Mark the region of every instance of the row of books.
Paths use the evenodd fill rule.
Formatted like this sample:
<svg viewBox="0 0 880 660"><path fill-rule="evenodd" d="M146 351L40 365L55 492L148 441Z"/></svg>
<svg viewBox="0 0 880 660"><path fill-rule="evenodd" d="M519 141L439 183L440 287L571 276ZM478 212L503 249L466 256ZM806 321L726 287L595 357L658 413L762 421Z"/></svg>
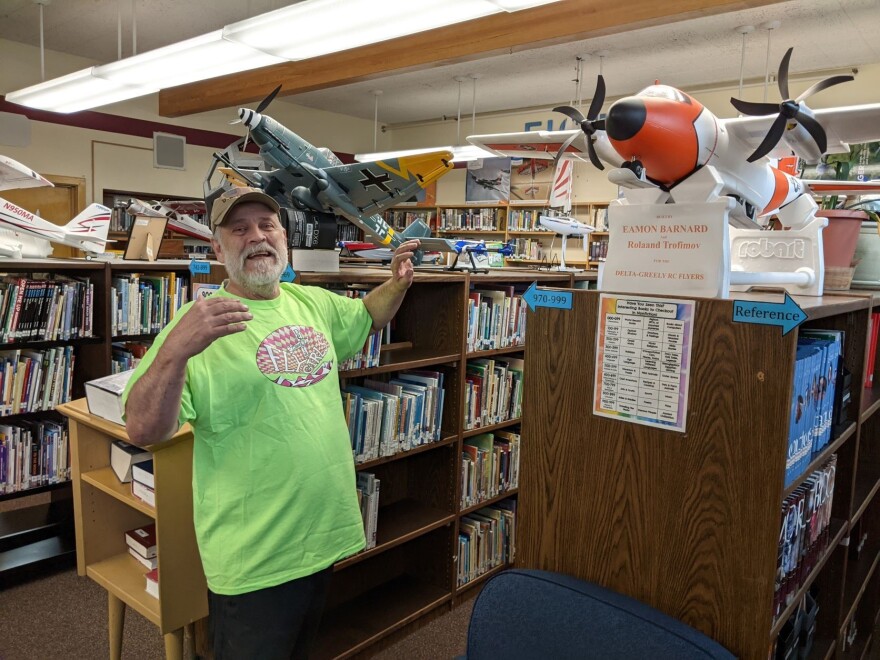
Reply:
<svg viewBox="0 0 880 660"><path fill-rule="evenodd" d="M359 352L347 359L340 362L339 367L341 371L378 367L380 362L381 345L387 341L388 329L385 328L368 336L363 347ZM355 299L363 299L369 293L369 289L357 289L348 288L344 289L329 289L336 294Z"/></svg>
<svg viewBox="0 0 880 660"><path fill-rule="evenodd" d="M377 525L379 504L380 482L374 474L366 472L358 472L356 481L359 504L364 526L367 550L375 547L377 543Z"/></svg>
<svg viewBox="0 0 880 660"><path fill-rule="evenodd" d="M94 287L91 281L56 275L49 279L35 279L6 276L0 284L0 325L3 343L24 340L66 340L93 336L93 307Z"/></svg>
<svg viewBox="0 0 880 660"><path fill-rule="evenodd" d="M474 506L481 502L518 487L520 444L520 434L512 432L498 431L494 433L481 434L465 440L462 447L461 468L461 505L462 509Z"/></svg>
<svg viewBox="0 0 880 660"><path fill-rule="evenodd" d="M876 360L878 336L880 333L880 312L872 312L869 325L869 345L866 369L865 388L872 388L874 383L874 373L876 364Z"/></svg>
<svg viewBox="0 0 880 660"><path fill-rule="evenodd" d="M589 247L589 261L603 261L607 258L608 243L608 239L600 240L602 239L590 242Z"/></svg>
<svg viewBox="0 0 880 660"><path fill-rule="evenodd" d="M354 458L357 463L393 455L440 439L445 395L443 372L419 370L413 370L400 373L387 381L365 379L362 386L351 384L342 388L343 403L351 440Z"/></svg>
<svg viewBox="0 0 880 660"><path fill-rule="evenodd" d="M468 230L491 231L499 231L499 208L469 208L467 209L443 209L440 218L440 231Z"/></svg>
<svg viewBox="0 0 880 660"><path fill-rule="evenodd" d="M521 296L516 294L514 287L501 285L476 289L469 291L467 337L467 351L488 350L523 345L525 341L526 315L526 306Z"/></svg>
<svg viewBox="0 0 880 660"><path fill-rule="evenodd" d="M817 585L813 585L803 598L796 609L782 627L775 643L775 649L771 657L777 660L805 660L810 657L816 632L816 620L819 610Z"/></svg>
<svg viewBox="0 0 880 660"><path fill-rule="evenodd" d="M144 356L150 345L144 342L131 341L129 342L113 342L111 348L111 374L115 374L130 370L135 368Z"/></svg>
<svg viewBox="0 0 880 660"><path fill-rule="evenodd" d="M480 358L468 360L466 368L464 427L468 430L489 426L520 417L522 412L523 374L524 364L523 359L507 357L499 359Z"/></svg>
<svg viewBox="0 0 880 660"><path fill-rule="evenodd" d="M513 254L513 259L518 259L536 261L543 260L546 255L544 246L541 241L535 239L525 238L516 238L512 240Z"/></svg>
<svg viewBox="0 0 880 660"><path fill-rule="evenodd" d="M125 540L130 555L149 570L145 574L145 591L155 598L159 598L158 570L158 549L155 522L144 526L129 530L125 532Z"/></svg>
<svg viewBox="0 0 880 660"><path fill-rule="evenodd" d="M113 277L111 291L111 332L113 336L157 333L172 319L175 312L188 301L188 279L171 272L146 275L134 273Z"/></svg>
<svg viewBox="0 0 880 660"><path fill-rule="evenodd" d="M410 226L413 223L419 220L432 227L436 225L434 213L430 210L388 210L385 215L385 219L388 224L397 229L403 229Z"/></svg>
<svg viewBox="0 0 880 660"><path fill-rule="evenodd" d="M788 606L829 543L829 529L833 500L837 457L834 453L822 467L814 472L782 503L782 519L779 537L774 598L774 618Z"/></svg>
<svg viewBox="0 0 880 660"><path fill-rule="evenodd" d="M75 356L73 346L67 345L44 350L18 350L0 351L0 415L9 415L50 409L71 399Z"/></svg>
<svg viewBox="0 0 880 660"><path fill-rule="evenodd" d="M508 214L507 227L508 231L541 231L546 229L539 223L539 216L546 213L544 210L532 210L510 209Z"/></svg>
<svg viewBox="0 0 880 660"><path fill-rule="evenodd" d="M511 563L515 557L515 544L516 501L508 499L484 508L461 518L459 526L457 570L457 583L459 587L497 567Z"/></svg>
<svg viewBox="0 0 880 660"><path fill-rule="evenodd" d="M19 422L15 424L0 425L0 494L12 493L70 480L69 441L66 423L47 420Z"/></svg>
<svg viewBox="0 0 880 660"><path fill-rule="evenodd" d="M844 331L828 330L804 330L799 333L793 384L785 478L785 486L790 485L808 466L812 458L830 442L834 412L836 387L843 353Z"/></svg>

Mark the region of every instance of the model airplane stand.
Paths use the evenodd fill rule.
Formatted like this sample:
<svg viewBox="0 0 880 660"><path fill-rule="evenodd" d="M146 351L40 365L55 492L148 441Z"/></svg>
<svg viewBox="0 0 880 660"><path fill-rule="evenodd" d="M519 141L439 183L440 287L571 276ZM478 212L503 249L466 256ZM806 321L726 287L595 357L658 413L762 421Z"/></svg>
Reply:
<svg viewBox="0 0 880 660"><path fill-rule="evenodd" d="M674 291L687 295L728 298L731 290L743 290L753 286L783 287L792 294L821 295L824 271L821 231L827 221L814 218L815 203L810 200L780 215L783 224L794 228L784 232L730 227L730 213L736 206L734 198L717 195L723 184L716 170L708 165L668 192L654 186L626 188L622 199L612 201L609 207L609 243L606 261L600 270L598 286L600 290L664 295Z"/></svg>

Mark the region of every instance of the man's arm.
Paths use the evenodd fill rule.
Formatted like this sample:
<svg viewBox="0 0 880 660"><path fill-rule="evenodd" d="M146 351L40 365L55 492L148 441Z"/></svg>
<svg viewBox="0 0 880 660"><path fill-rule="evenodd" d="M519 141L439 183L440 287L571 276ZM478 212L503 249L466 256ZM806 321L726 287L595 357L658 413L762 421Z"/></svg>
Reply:
<svg viewBox="0 0 880 660"><path fill-rule="evenodd" d="M217 296L195 302L169 333L152 363L132 387L126 402L126 427L131 443L140 446L161 442L175 433L178 427L178 419L188 359L200 353L218 338L244 330L246 321L252 318L245 305L238 300Z"/></svg>
<svg viewBox="0 0 880 660"><path fill-rule="evenodd" d="M372 319L372 330L376 331L386 326L398 310L413 279L414 273L411 259L419 245L417 239L401 244L395 251L391 264L391 278L367 294L364 299L364 303Z"/></svg>

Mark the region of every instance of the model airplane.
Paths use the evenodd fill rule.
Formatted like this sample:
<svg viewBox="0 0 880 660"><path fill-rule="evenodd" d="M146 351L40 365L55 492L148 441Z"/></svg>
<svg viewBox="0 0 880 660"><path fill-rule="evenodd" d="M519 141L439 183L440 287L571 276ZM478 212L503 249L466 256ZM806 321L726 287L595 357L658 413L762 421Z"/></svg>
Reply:
<svg viewBox="0 0 880 660"><path fill-rule="evenodd" d="M248 130L248 138L258 145L265 170L256 170L239 167L229 151L216 155L208 180L216 167L221 166L228 171L225 186L232 185L231 176L250 185L260 187L277 200L281 206L317 213L329 213L344 216L381 245L394 249L410 238L419 238L426 242L439 242L435 245L423 244L423 249L437 250L450 248L444 239L429 239L430 229L423 221L416 221L402 231L396 231L385 222L380 212L410 197L453 168L451 151L441 151L363 163L344 164L328 149L315 147L270 117L262 114L280 88L276 89L254 109L240 108L237 115ZM222 188L209 189L206 181L206 200L211 201L222 192Z"/></svg>
<svg viewBox="0 0 880 660"><path fill-rule="evenodd" d="M574 270L580 270L566 267L565 260L567 242L567 238L571 236L580 236L582 239L584 252L587 252L587 238L590 233L597 229L593 226L580 222L570 216L546 215L539 215L539 221L540 225L558 234L562 237L562 242L560 258L560 263L557 269L561 271Z"/></svg>
<svg viewBox="0 0 880 660"><path fill-rule="evenodd" d="M817 208L810 191L850 193L876 189L878 183L804 181L778 167L776 159L795 155L813 164L825 153L848 153L850 144L880 139L880 104L811 110L804 101L813 94L849 80L852 76L835 76L818 82L794 99L787 88L791 48L780 63L777 80L783 100L780 104L754 103L731 99L734 106L747 117L719 119L692 97L671 86L656 84L612 104L604 118L598 115L604 102L604 81L601 75L586 117L568 105L555 108L579 123L581 130L475 136L469 142L502 155L559 160L586 155L597 168L612 166L608 179L625 189L624 196L609 205L610 238L604 275L607 286L621 290L647 292L666 290L664 280L693 277L706 283L692 290L726 297L732 285L778 284L793 292L820 295L823 285L822 229L828 221L815 215ZM704 232L720 238L710 250L706 241L668 240L667 232ZM675 249L699 250L699 273L687 272ZM771 214L776 215L787 232L764 233ZM653 283L640 276L646 257L656 266ZM630 235L647 230L651 237ZM708 221L723 218L722 226ZM649 253L657 245L662 253Z"/></svg>
<svg viewBox="0 0 880 660"><path fill-rule="evenodd" d="M92 254L99 254L105 251L111 215L110 209L100 204L92 204L63 227L43 219L35 214L0 197L0 256L15 258L45 258L53 251L49 241L70 246ZM5 156L0 156L0 190L52 185L48 180L29 168Z"/></svg>
<svg viewBox="0 0 880 660"><path fill-rule="evenodd" d="M188 237L210 242L213 236L209 227L193 218L188 214L180 211L165 203L143 201L133 197L127 211L133 215L142 215L152 217L166 217L168 221L167 228Z"/></svg>

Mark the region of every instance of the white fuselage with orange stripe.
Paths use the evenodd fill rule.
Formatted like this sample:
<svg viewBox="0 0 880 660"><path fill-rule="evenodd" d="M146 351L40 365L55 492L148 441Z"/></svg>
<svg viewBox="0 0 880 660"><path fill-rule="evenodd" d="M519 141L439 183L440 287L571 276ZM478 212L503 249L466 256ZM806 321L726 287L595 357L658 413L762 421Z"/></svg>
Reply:
<svg viewBox="0 0 880 660"><path fill-rule="evenodd" d="M804 193L804 187L800 180L774 167L771 159L766 157L753 163L746 161L752 149L725 128L728 120L720 119L690 96L670 86L652 85L635 96L622 99L611 105L606 120L607 139L610 145L623 161L640 161L648 179L672 191L699 168L712 165L722 178L724 185L719 194L733 196L739 203L730 216L732 224L752 227L757 217L772 213Z"/></svg>

